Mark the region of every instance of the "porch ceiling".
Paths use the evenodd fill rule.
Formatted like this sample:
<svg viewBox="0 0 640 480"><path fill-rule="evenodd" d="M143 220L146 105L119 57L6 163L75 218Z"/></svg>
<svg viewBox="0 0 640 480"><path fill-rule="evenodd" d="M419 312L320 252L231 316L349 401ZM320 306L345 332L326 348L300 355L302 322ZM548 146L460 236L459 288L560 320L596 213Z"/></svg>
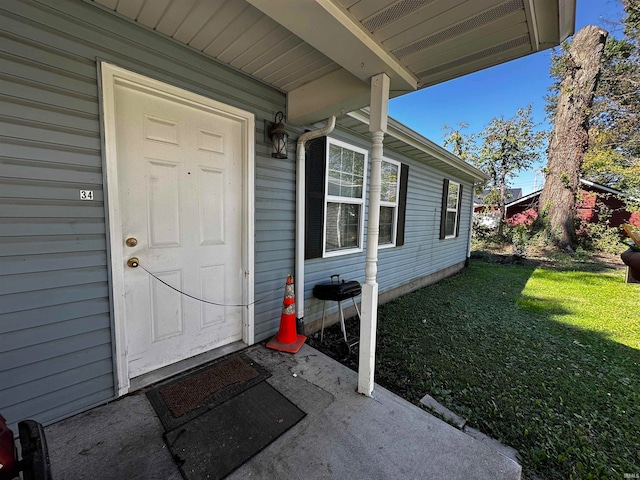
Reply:
<svg viewBox="0 0 640 480"><path fill-rule="evenodd" d="M152 0L92 0L92 1L213 57L287 93L289 123L309 124L335 114L342 114L369 105L369 78L384 71L391 79L391 98L557 45L574 31L575 0Z"/></svg>

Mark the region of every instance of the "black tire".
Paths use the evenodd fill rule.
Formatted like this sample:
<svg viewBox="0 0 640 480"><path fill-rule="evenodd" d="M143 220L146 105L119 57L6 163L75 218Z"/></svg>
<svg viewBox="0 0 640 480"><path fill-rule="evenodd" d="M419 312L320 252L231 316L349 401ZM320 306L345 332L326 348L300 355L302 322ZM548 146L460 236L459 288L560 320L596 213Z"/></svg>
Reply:
<svg viewBox="0 0 640 480"><path fill-rule="evenodd" d="M351 351L351 347L349 343L345 341L341 341L338 345L338 351L339 355L343 357L347 357L350 355Z"/></svg>
<svg viewBox="0 0 640 480"><path fill-rule="evenodd" d="M35 421L31 420L26 420L18 423L19 436L21 445L23 480L52 480L48 448L44 432L42 425Z"/></svg>

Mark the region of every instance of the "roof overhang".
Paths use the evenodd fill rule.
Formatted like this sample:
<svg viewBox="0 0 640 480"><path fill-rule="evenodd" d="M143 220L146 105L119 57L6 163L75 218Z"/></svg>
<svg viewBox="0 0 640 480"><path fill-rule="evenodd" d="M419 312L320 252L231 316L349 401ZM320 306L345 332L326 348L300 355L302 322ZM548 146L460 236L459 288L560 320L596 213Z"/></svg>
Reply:
<svg viewBox="0 0 640 480"><path fill-rule="evenodd" d="M372 37L370 33L340 4L331 0L246 0L251 4L296 35L317 50L332 60L342 68L289 92L288 93L288 116L291 121L301 124L306 124L342 112L346 112L368 105L370 93L369 79L379 73L386 73L390 80L390 90L400 94L416 90L418 86L418 78Z"/></svg>
<svg viewBox="0 0 640 480"><path fill-rule="evenodd" d="M164 0L144 1L92 0L97 4L168 36L278 89L287 94L287 122L305 125L367 106L370 101L370 78L383 72L389 77L391 98L558 45L573 33L575 20L575 0L194 0L184 1Z"/></svg>

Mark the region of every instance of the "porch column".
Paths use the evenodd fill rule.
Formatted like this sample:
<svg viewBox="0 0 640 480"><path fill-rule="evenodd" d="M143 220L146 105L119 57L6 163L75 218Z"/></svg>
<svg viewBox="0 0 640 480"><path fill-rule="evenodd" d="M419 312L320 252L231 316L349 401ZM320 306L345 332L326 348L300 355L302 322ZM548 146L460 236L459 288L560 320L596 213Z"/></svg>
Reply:
<svg viewBox="0 0 640 480"><path fill-rule="evenodd" d="M368 203L367 241L366 252L365 275L365 282L362 288L362 305L360 333L358 381L358 392L368 396L372 395L374 384L375 355L377 320L378 292L378 285L376 281L378 250L381 182L381 166L383 154L383 141L387 126L388 101L390 80L386 74L382 73L371 78L371 93L369 130L372 134L371 172Z"/></svg>

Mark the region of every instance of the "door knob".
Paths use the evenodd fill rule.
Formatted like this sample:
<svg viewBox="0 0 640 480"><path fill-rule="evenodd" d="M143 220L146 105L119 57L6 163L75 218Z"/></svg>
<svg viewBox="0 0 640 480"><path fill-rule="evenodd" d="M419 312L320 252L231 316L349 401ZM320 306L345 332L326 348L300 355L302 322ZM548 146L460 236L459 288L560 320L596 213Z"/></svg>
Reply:
<svg viewBox="0 0 640 480"><path fill-rule="evenodd" d="M125 244L129 247L133 247L137 245L137 239L132 237L130 237L125 240Z"/></svg>
<svg viewBox="0 0 640 480"><path fill-rule="evenodd" d="M134 268L138 267L139 263L139 259L136 257L132 257L127 261L127 265L132 268Z"/></svg>

